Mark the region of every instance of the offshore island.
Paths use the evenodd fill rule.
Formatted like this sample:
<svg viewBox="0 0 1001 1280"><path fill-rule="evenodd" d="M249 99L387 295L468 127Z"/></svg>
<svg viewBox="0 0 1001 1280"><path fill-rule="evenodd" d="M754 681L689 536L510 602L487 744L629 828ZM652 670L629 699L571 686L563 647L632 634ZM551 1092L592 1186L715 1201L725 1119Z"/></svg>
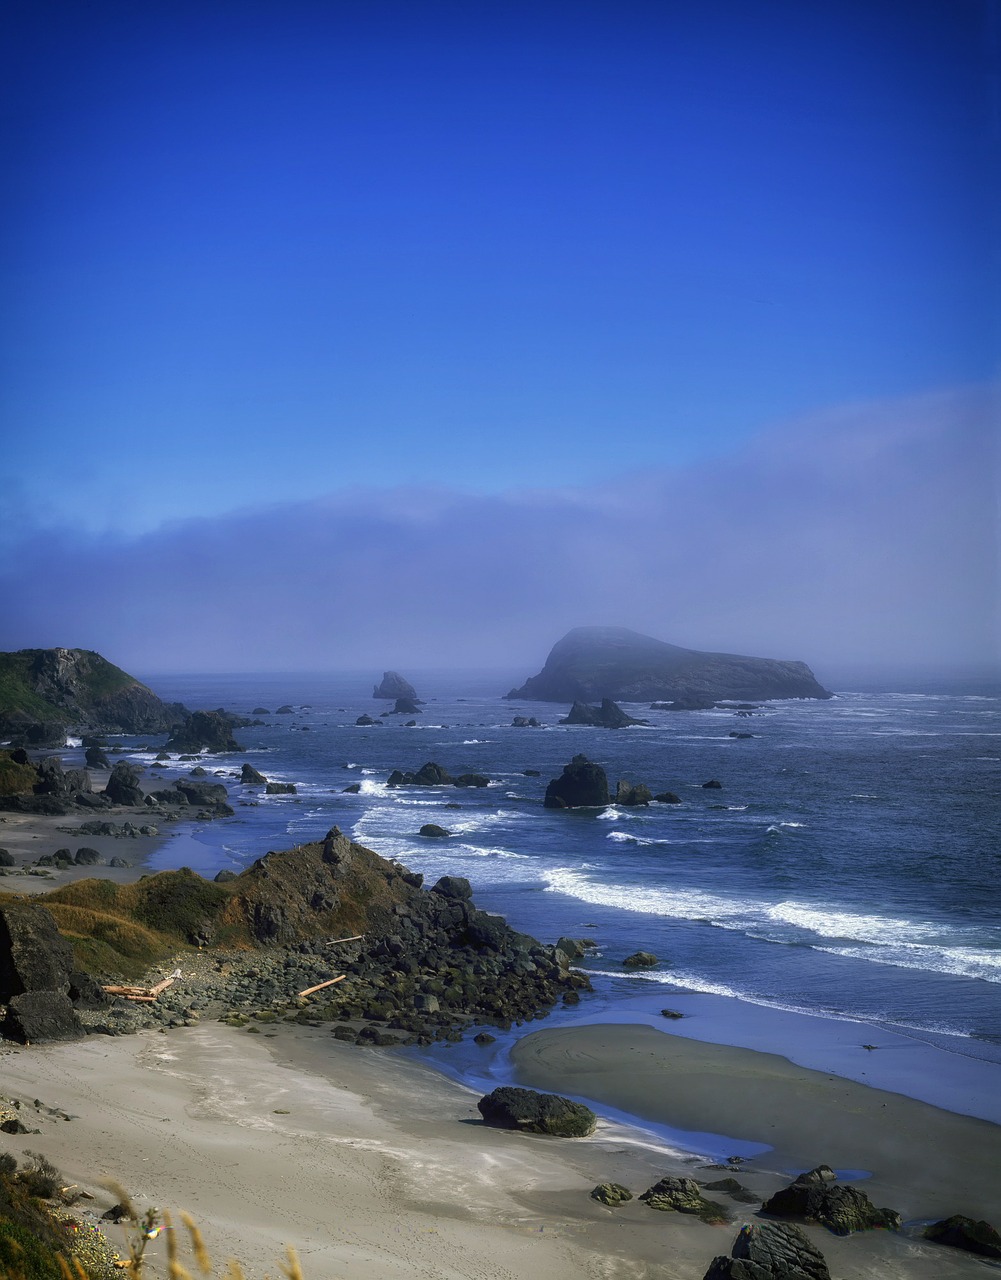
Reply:
<svg viewBox="0 0 1001 1280"><path fill-rule="evenodd" d="M0 655L0 810L5 875L0 896L3 1122L0 1254L13 1277L26 1248L57 1276L56 1253L78 1257L86 1275L122 1274L96 1244L119 1203L101 1180L110 1176L142 1205L191 1211L220 1259L233 1254L254 1274L275 1267L285 1241L295 1245L306 1276L671 1277L977 1276L1001 1254L996 1232L1001 1179L997 1125L803 1068L770 1054L698 1042L642 1026L568 1023L518 1038L513 1055L519 1085L531 1086L536 1100L514 1099L501 1123L480 1094L439 1074L415 1055L423 1045L483 1045L553 1009L586 1011L590 981L579 967L587 939L532 939L474 905L475 887L460 877L424 878L331 829L323 839L263 854L242 872L205 879L186 869L148 873L146 863L171 829L232 814L231 789L203 767L215 756L239 751L240 715L170 704L98 655L64 648ZM578 628L555 647L542 673L510 696L544 700L656 699L676 705L829 696L804 664L682 650L618 628ZM658 1124L757 1146L757 1154L715 1161L672 1146L655 1132ZM108 734L158 735L158 771L113 759ZM403 787L477 786L425 768L400 779ZM538 1091L588 1103L598 1115L579 1128L574 1103L538 1105ZM84 766L64 768L59 752L68 735L79 737ZM246 763L236 776L243 789L280 787ZM400 685L386 676L375 696L398 697ZM163 1248L153 1242L149 1274L163 1264ZM624 1115L654 1126L650 1133L628 1127Z"/></svg>

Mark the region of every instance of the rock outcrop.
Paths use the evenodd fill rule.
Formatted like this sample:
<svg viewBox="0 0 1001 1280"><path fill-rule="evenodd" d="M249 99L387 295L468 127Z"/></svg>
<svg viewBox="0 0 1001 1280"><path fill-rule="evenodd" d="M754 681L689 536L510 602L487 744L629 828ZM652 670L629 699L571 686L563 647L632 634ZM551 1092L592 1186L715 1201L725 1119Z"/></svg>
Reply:
<svg viewBox="0 0 1001 1280"><path fill-rule="evenodd" d="M560 1137L587 1137L595 1131L597 1117L588 1107L560 1096L512 1086L501 1086L479 1100L477 1105L485 1124L495 1127Z"/></svg>
<svg viewBox="0 0 1001 1280"><path fill-rule="evenodd" d="M961 1215L954 1215L949 1218L937 1222L927 1227L924 1233L925 1237L938 1243L951 1246L985 1257L1001 1261L1001 1234L990 1224L983 1220L977 1221Z"/></svg>
<svg viewBox="0 0 1001 1280"><path fill-rule="evenodd" d="M789 1223L762 1223L743 1226L734 1243L729 1256L716 1256L705 1274L704 1280L830 1280L830 1273L822 1254L800 1229Z"/></svg>
<svg viewBox="0 0 1001 1280"><path fill-rule="evenodd" d="M607 775L602 767L592 762L582 754L577 754L564 768L560 777L550 781L547 787L543 807L552 808L605 807L610 801Z"/></svg>
<svg viewBox="0 0 1001 1280"><path fill-rule="evenodd" d="M780 1217L797 1217L819 1222L836 1235L843 1235L874 1228L898 1229L901 1224L900 1215L893 1210L875 1207L865 1193L852 1186L831 1181L832 1171L824 1165L817 1169L801 1175L793 1183L777 1192L762 1205L762 1212Z"/></svg>
<svg viewBox="0 0 1001 1280"><path fill-rule="evenodd" d="M614 729L636 725L648 725L649 721L631 717L608 697L602 699L599 707L593 707L579 700L574 702L568 715L560 720L559 724L576 725Z"/></svg>
<svg viewBox="0 0 1001 1280"><path fill-rule="evenodd" d="M509 699L574 702L609 698L630 701L665 700L680 709L712 706L719 700L759 701L786 698L826 698L832 695L820 685L806 663L686 649L619 627L578 627L567 634L551 651L541 672L507 695Z"/></svg>
<svg viewBox="0 0 1001 1280"><path fill-rule="evenodd" d="M211 711L196 711L187 716L183 723L174 726L165 750L186 754L197 754L204 750L212 753L239 752L244 750L233 736L233 727L240 719L221 710Z"/></svg>
<svg viewBox="0 0 1001 1280"><path fill-rule="evenodd" d="M45 908L35 904L19 903L0 905L0 1032L6 1038L25 1044L79 1038L83 1033L83 1028L70 997L99 1001L102 997L95 983L75 970L71 944L59 935L53 917Z"/></svg>
<svg viewBox="0 0 1001 1280"><path fill-rule="evenodd" d="M33 745L61 744L68 727L114 732L140 733L165 731L187 711L179 704L165 704L147 687L94 652L76 649L26 649L0 655L0 736L22 736Z"/></svg>
<svg viewBox="0 0 1001 1280"><path fill-rule="evenodd" d="M391 700L406 699L418 705L420 700L413 686L399 673L395 671L386 671L383 675L382 681L373 688L373 698Z"/></svg>

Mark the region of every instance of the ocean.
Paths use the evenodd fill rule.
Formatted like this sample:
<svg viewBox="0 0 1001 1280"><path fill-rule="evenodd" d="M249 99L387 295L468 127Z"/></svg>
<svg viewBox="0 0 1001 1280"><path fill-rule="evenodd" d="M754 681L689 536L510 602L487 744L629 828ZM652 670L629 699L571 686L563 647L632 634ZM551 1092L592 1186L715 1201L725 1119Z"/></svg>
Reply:
<svg viewBox="0 0 1001 1280"><path fill-rule="evenodd" d="M427 885L446 873L469 878L477 904L548 943L564 935L595 940L597 948L584 963L597 991L575 1010L554 1013L553 1024L575 1019L644 1022L681 1034L779 1052L799 1062L1001 1121L1001 703L997 691L839 691L831 700L766 702L749 717L725 710L671 713L626 703L625 709L651 723L614 731L558 724L566 706L502 699L525 673L408 672L424 703L419 716L390 715L377 727L356 726L356 717L392 707L370 697L379 673L143 677L161 698L248 715L258 706L269 708L264 725L235 733L246 752L202 761L228 785L236 817L184 829L154 856L156 869L187 865L206 875L243 868L264 853L322 837L331 826L424 874ZM579 752L605 767L612 789L620 778L679 795L682 803L568 812L543 809L545 786ZM492 779L486 789L387 789L392 769L414 770L427 761ZM297 794L266 796L235 781L244 760L273 780L295 783ZM454 1074L483 1074L474 1055L437 1050ZM658 956L657 966L638 972L623 969L622 959L641 948ZM160 742L141 753L138 739L122 740L139 761L150 765ZM451 833L447 841L420 837L418 828L433 821ZM536 716L542 728L513 727L513 716ZM665 1007L685 1015L667 1026ZM166 779L191 766L171 764Z"/></svg>

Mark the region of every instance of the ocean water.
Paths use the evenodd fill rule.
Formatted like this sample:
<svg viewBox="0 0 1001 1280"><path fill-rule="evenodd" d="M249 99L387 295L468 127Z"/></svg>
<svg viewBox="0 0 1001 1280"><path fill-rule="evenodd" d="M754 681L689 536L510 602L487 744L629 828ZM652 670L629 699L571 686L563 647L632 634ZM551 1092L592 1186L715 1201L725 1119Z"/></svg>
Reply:
<svg viewBox="0 0 1001 1280"><path fill-rule="evenodd" d="M469 877L478 904L548 943L563 935L593 938L599 947L585 964L599 993L571 1016L658 1020L663 1006L690 1014L670 1030L761 1047L761 1027L769 1028L767 1043L813 1066L806 1045L840 1026L840 1043L927 1047L987 1065L1001 1061L1001 697L990 693L840 691L829 701L768 702L748 718L726 711L668 713L626 706L651 724L613 731L558 725L564 705L504 701L501 695L525 673L407 673L426 702L419 716L388 716L379 727L356 727L355 718L390 707L370 697L375 673L307 676L147 676L146 682L164 699L249 714L256 706L293 705L295 714L265 716L266 725L236 732L245 754L204 760L229 786L236 817L194 828L165 843L155 865L238 870L266 852L319 838L334 824L358 841L423 873L428 885L444 873ZM620 777L681 796L682 804L566 812L543 809L545 785L578 752L603 765L613 786ZM431 759L455 774L475 770L491 777L487 789L386 789L391 769L413 770ZM296 783L296 796L264 796L231 777L245 759L271 779ZM655 953L658 965L639 974L622 969L622 960L637 948ZM843 1073L875 1081L877 1055L861 1052ZM432 821L452 832L448 841L421 838L419 828ZM515 714L538 717L542 729L512 727ZM896 1053L895 1073L907 1075L906 1054ZM150 763L160 741L138 757Z"/></svg>

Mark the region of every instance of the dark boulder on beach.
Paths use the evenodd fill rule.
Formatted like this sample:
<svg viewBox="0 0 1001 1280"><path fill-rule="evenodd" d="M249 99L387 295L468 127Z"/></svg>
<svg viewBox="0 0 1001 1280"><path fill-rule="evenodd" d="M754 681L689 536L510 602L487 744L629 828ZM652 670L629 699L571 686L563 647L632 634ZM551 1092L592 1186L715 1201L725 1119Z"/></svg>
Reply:
<svg viewBox="0 0 1001 1280"><path fill-rule="evenodd" d="M183 798L182 803L199 807L215 816L231 816L234 812L228 803L228 793L224 785L185 778L175 780L173 791ZM165 793L156 793L158 798Z"/></svg>
<svg viewBox="0 0 1001 1280"><path fill-rule="evenodd" d="M495 1127L558 1137L587 1137L595 1131L597 1117L588 1107L560 1096L509 1086L502 1086L481 1098L477 1105L486 1125Z"/></svg>
<svg viewBox="0 0 1001 1280"><path fill-rule="evenodd" d="M559 721L560 724L585 726L614 729L636 725L648 725L649 721L633 718L621 710L619 706L609 698L603 698L599 707L593 707L581 701L574 701L568 716Z"/></svg>
<svg viewBox="0 0 1001 1280"><path fill-rule="evenodd" d="M373 688L373 698L394 700L401 699L406 699L415 704L415 708L421 703L413 686L399 673L395 671L386 671L383 675L382 681Z"/></svg>
<svg viewBox="0 0 1001 1280"><path fill-rule="evenodd" d="M104 795L115 804L134 807L144 804L144 794L140 785L140 771L137 766L125 761L117 761L104 788Z"/></svg>
<svg viewBox="0 0 1001 1280"><path fill-rule="evenodd" d="M610 800L607 775L601 766L592 762L582 754L578 754L564 767L561 777L551 780L547 787L544 800L544 808L606 807Z"/></svg>
<svg viewBox="0 0 1001 1280"><path fill-rule="evenodd" d="M801 1230L792 1224L780 1223L745 1224L736 1238L729 1256L722 1255L715 1257L702 1280L831 1280L830 1273L822 1254Z"/></svg>
<svg viewBox="0 0 1001 1280"><path fill-rule="evenodd" d="M91 1002L101 1001L102 995L92 980L76 972L71 944L59 934L52 913L38 904L18 903L0 906L0 1006L7 1006L0 1030L5 1038L25 1043L76 1039L84 1033L70 996L85 994Z"/></svg>
<svg viewBox="0 0 1001 1280"><path fill-rule="evenodd" d="M893 1210L874 1206L865 1194L854 1187L830 1181L827 1176L827 1166L802 1175L787 1187L777 1192L762 1205L762 1212L780 1217L798 1217L819 1222L836 1235L843 1235L874 1228L899 1229L901 1222L900 1215Z"/></svg>
<svg viewBox="0 0 1001 1280"><path fill-rule="evenodd" d="M91 746L86 748L85 755L85 762L88 768L101 769L111 769L110 762L103 748L99 746Z"/></svg>
<svg viewBox="0 0 1001 1280"><path fill-rule="evenodd" d="M704 1197L699 1183L695 1179L665 1176L640 1196L640 1200L646 1203L649 1208L664 1211L672 1211L694 1215L707 1222L728 1222L728 1213L724 1206Z"/></svg>
<svg viewBox="0 0 1001 1280"><path fill-rule="evenodd" d="M990 1224L982 1220L977 1221L962 1215L953 1215L947 1219L941 1220L927 1227L924 1234L927 1239L967 1251L988 1258L1001 1259L1001 1234Z"/></svg>

